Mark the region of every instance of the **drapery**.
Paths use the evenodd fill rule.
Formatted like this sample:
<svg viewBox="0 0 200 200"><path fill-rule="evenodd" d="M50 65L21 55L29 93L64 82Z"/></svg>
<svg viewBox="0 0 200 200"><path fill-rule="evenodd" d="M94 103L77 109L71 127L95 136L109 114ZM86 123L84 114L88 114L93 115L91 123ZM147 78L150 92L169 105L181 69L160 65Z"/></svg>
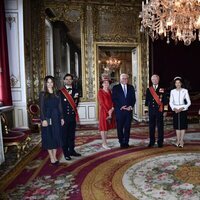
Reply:
<svg viewBox="0 0 200 200"><path fill-rule="evenodd" d="M11 89L10 84L9 66L8 55L7 39L6 30L6 23L5 16L4 1L2 0L0 0L0 102L3 102L4 107L5 106L12 105Z"/></svg>

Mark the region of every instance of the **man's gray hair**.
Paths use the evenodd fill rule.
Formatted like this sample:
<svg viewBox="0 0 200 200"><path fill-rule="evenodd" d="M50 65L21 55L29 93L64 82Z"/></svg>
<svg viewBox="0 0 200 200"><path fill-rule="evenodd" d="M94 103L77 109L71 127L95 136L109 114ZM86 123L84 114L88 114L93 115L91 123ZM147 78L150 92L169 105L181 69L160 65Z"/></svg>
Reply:
<svg viewBox="0 0 200 200"><path fill-rule="evenodd" d="M125 73L121 73L123 74L120 74L120 81L124 75L125 76L128 78L129 78L129 75Z"/></svg>

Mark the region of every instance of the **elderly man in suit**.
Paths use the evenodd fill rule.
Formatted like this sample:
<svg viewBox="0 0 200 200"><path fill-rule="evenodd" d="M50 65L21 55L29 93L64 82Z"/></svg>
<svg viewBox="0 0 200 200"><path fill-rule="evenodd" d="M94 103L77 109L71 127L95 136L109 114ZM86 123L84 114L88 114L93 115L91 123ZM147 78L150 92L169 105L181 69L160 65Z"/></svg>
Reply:
<svg viewBox="0 0 200 200"><path fill-rule="evenodd" d="M79 101L79 94L77 89L73 87L72 82L73 84L73 76L70 74L66 74L64 77L64 87L60 90L61 92L61 101L63 112L64 120L65 122L63 128L63 150L64 156L66 160L71 160L71 156L81 156L81 154L77 153L75 150L75 134L76 124L79 119L78 115L77 108Z"/></svg>
<svg viewBox="0 0 200 200"><path fill-rule="evenodd" d="M135 96L135 90L133 86L129 84L128 85L128 80L129 76L128 75L124 73L120 75L120 82L119 84L114 86L112 92L112 98L114 105L117 127L117 132L120 145L121 148L128 148L129 146L129 141L131 124L133 107L134 107L136 101Z"/></svg>

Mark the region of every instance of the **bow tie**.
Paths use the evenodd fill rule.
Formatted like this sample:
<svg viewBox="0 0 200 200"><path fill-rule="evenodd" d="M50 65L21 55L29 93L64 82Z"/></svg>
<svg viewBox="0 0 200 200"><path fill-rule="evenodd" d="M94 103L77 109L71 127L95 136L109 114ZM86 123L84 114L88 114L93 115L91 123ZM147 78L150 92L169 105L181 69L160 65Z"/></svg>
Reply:
<svg viewBox="0 0 200 200"><path fill-rule="evenodd" d="M73 89L71 88L67 88L68 91L71 91Z"/></svg>

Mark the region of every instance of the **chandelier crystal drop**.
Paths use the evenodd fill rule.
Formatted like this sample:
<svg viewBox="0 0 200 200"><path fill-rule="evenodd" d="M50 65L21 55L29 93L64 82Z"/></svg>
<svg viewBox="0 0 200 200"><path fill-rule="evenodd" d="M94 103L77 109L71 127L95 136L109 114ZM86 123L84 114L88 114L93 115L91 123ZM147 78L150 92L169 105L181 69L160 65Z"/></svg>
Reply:
<svg viewBox="0 0 200 200"><path fill-rule="evenodd" d="M172 38L175 42L179 41L183 41L186 46L190 45L192 41L196 40L196 39L200 40L200 0L149 0L151 1L146 0L146 4L142 1L142 11L140 12L141 24L141 31L146 31L150 36L154 40L160 38L167 37L167 43L169 43Z"/></svg>

